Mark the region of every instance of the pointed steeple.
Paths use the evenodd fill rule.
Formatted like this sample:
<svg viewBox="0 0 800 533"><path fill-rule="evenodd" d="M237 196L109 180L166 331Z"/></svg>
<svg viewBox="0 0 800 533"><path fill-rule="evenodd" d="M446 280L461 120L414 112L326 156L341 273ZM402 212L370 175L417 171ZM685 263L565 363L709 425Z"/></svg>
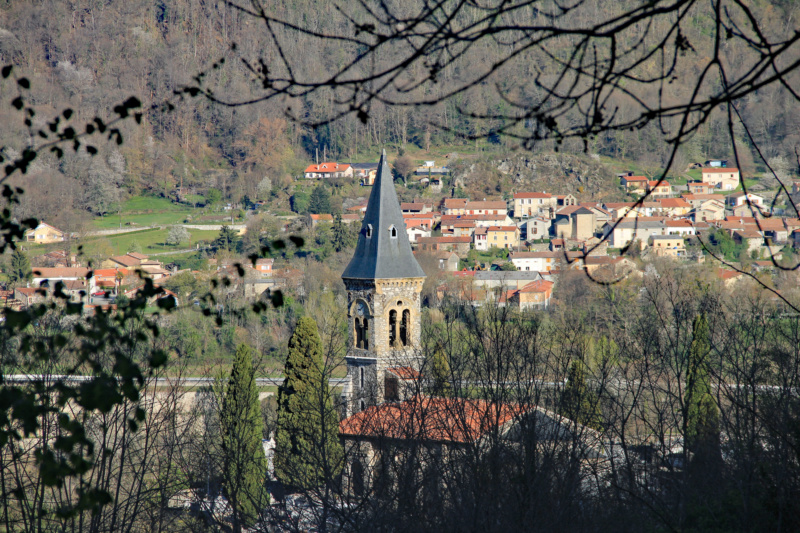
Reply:
<svg viewBox="0 0 800 533"><path fill-rule="evenodd" d="M353 258L342 274L342 278L361 279L419 278L425 277L424 272L415 259L409 243L405 225L384 149L379 164L377 174L369 200Z"/></svg>

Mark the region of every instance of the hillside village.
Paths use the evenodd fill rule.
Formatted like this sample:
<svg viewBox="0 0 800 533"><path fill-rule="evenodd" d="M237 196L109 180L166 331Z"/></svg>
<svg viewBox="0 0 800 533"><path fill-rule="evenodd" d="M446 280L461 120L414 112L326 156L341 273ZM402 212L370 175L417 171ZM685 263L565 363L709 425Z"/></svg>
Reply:
<svg viewBox="0 0 800 533"><path fill-rule="evenodd" d="M618 280L643 269L640 258L668 258L678 261L705 262L708 250L725 238L738 255L724 258L735 261L748 260L747 268L757 271L772 269L774 260L800 247L800 218L769 216L766 196L742 192L740 170L727 167L727 161L713 160L700 169L702 178L680 187L627 172L618 175L620 190L630 197L629 201L579 201L574 194L560 194L556 191L518 191L500 198L428 197L401 203L406 232L415 254L429 256L443 273L449 273L436 288L437 301L447 297L465 299L477 306L490 301L521 308L549 308L560 273L572 270L584 271L596 280ZM72 300L84 303L89 313L97 306L114 309L117 298L132 296L147 277L181 305L183 296L167 289L172 278L185 273L204 281L221 275L232 280L228 292L248 299L275 291L301 287L303 273L292 265L292 259L280 262L283 268L273 269L274 258L266 257L253 262L240 255L227 253L217 261L212 250L207 271L181 269L177 263L165 264L145 254L133 252L103 258L100 264L90 265L72 251L58 249L34 258L32 279L0 293L8 306L22 308L52 296L59 280ZM376 177L377 163L326 163L308 165L302 180L323 183L355 180L368 195ZM311 214L285 222L282 231L315 233L340 222L357 232L366 210L365 198L337 213ZM412 171L418 187L440 189L449 169L429 160ZM27 246L69 242L70 235L44 222L24 235ZM726 281L740 277L735 270L719 269L718 275ZM264 210L264 201L252 204L248 216ZM800 192L800 182L792 183L792 195Z"/></svg>

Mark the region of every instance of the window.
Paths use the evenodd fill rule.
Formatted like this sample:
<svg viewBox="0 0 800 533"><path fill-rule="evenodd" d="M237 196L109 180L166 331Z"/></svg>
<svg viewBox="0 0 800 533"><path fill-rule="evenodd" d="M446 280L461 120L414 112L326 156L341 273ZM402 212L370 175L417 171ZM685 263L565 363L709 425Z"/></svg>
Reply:
<svg viewBox="0 0 800 533"><path fill-rule="evenodd" d="M396 345L397 337L397 310L391 310L389 314L389 344L392 348Z"/></svg>
<svg viewBox="0 0 800 533"><path fill-rule="evenodd" d="M397 230L395 226L393 225L392 225L389 230L391 239L392 238L397 238Z"/></svg>
<svg viewBox="0 0 800 533"><path fill-rule="evenodd" d="M362 368L359 368L359 379L360 387L363 391L364 388L365 382L365 374L363 366ZM363 411L363 406L362 409Z"/></svg>
<svg viewBox="0 0 800 533"><path fill-rule="evenodd" d="M403 346L407 346L409 344L410 330L410 310L403 310L402 314L402 318L400 326L400 341Z"/></svg>
<svg viewBox="0 0 800 533"><path fill-rule="evenodd" d="M366 230L366 236L367 238L371 238L373 229L371 224L368 224Z"/></svg>
<svg viewBox="0 0 800 533"><path fill-rule="evenodd" d="M399 401L399 386L398 379L394 377L386 376L384 382L384 396L385 400L390 401Z"/></svg>

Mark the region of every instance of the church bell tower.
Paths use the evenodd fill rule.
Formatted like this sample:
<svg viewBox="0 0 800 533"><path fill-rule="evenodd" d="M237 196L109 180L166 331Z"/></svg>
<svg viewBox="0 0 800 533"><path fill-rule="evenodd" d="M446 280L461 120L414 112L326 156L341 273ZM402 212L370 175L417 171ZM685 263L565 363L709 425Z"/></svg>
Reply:
<svg viewBox="0 0 800 533"><path fill-rule="evenodd" d="M398 374L412 374L420 368L420 295L425 275L412 253L400 207L384 150L380 160L376 178L369 199L354 255L342 275L348 297L349 346L346 357L350 387L346 400L348 416L369 406L399 399Z"/></svg>

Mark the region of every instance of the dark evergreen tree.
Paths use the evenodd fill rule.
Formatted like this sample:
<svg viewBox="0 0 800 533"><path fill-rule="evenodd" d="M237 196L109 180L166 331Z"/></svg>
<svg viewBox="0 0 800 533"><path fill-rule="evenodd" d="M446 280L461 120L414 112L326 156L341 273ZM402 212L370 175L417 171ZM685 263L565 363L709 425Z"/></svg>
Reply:
<svg viewBox="0 0 800 533"><path fill-rule="evenodd" d="M719 454L719 411L712 395L708 364L708 356L710 352L710 340L709 329L705 313L695 318L693 325L693 337L690 349L684 398L685 418L684 416L685 430L684 437L687 451L695 456L699 462L708 463Z"/></svg>
<svg viewBox="0 0 800 533"><path fill-rule="evenodd" d="M233 531L239 533L243 528L251 526L256 520L260 511L269 503L264 483L267 471L266 459L262 445L262 418L256 385L251 350L245 345L240 345L236 351L229 381L222 403L220 422L222 433L223 467L223 486L232 509Z"/></svg>
<svg viewBox="0 0 800 533"><path fill-rule="evenodd" d="M432 396L445 397L449 397L452 395L451 372L447 357L441 347L437 347L431 356L429 365L430 371L430 393Z"/></svg>
<svg viewBox="0 0 800 533"><path fill-rule="evenodd" d="M597 396L587 385L585 375L585 366L582 361L576 360L571 363L568 373L567 382L561 396L561 414L566 417L578 423L598 430L602 429L602 415Z"/></svg>
<svg viewBox="0 0 800 533"><path fill-rule="evenodd" d="M305 489L311 489L332 481L341 472L343 461L343 452L338 436L338 416L333 407L326 374L323 370L322 347L315 321L308 317L301 317L288 343L288 355L285 367L285 381L279 392L275 460L275 471L279 480L290 486Z"/></svg>
<svg viewBox="0 0 800 533"><path fill-rule="evenodd" d="M223 225L217 238L212 242L212 246L215 251L224 250L233 252L238 251L239 244L241 239L237 233L227 225Z"/></svg>
<svg viewBox="0 0 800 533"><path fill-rule="evenodd" d="M312 191L309 202L308 209L311 214L328 214L332 212L330 194L323 185L319 185Z"/></svg>
<svg viewBox="0 0 800 533"><path fill-rule="evenodd" d="M32 275L31 264L24 252L17 248L12 254L9 268L8 277L9 281L14 285L23 283L31 279Z"/></svg>
<svg viewBox="0 0 800 533"><path fill-rule="evenodd" d="M340 214L337 213L334 217L332 232L333 246L336 252L338 252L355 246L357 239L357 235L354 235L349 226L344 223Z"/></svg>

